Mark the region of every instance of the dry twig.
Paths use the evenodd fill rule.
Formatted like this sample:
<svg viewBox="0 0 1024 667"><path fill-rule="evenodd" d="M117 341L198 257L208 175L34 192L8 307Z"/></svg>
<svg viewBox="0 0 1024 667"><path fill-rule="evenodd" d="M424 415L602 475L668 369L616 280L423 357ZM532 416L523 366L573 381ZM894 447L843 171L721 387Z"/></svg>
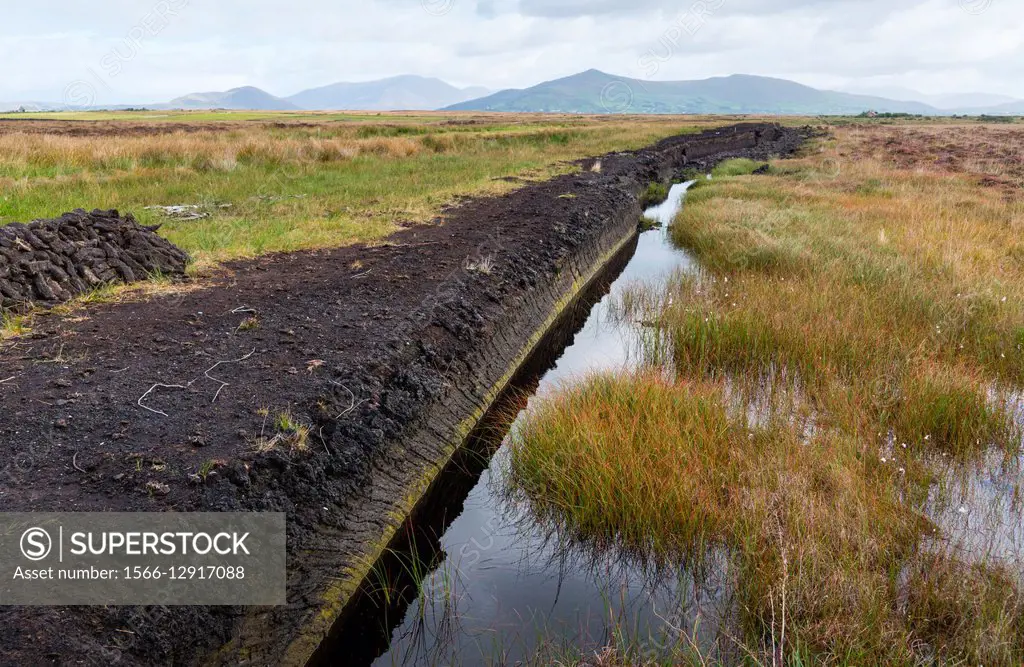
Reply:
<svg viewBox="0 0 1024 667"><path fill-rule="evenodd" d="M357 402L355 395L348 387L332 380L330 383L343 389L350 395L350 406L336 417L336 420L343 418L368 401L368 398Z"/></svg>
<svg viewBox="0 0 1024 667"><path fill-rule="evenodd" d="M209 379L220 384L220 386L216 392L211 403L215 403L222 390L230 384L212 376L210 373L223 364L235 363L239 363L248 359L256 353L256 349L254 347L251 352L238 359L232 360L223 360L216 363L204 372L204 376ZM163 416L168 416L166 413L149 407L143 404L143 400L158 388L168 388L187 389L201 378L197 378L192 380L185 385L177 385L155 384L142 396L138 399L137 404L144 409Z"/></svg>
<svg viewBox="0 0 1024 667"><path fill-rule="evenodd" d="M234 363L239 363L246 360L254 355L256 351L254 347L251 352L239 359L233 360L219 361L206 371L204 372L204 376L211 380L217 382L221 385L218 389L211 403L215 403L222 390L230 384L214 377L210 375L210 372L223 364Z"/></svg>
<svg viewBox="0 0 1024 667"><path fill-rule="evenodd" d="M143 400L158 388L164 388L187 389L187 385L173 385L159 384L155 384L137 400L137 404L145 410L167 417L168 416L165 412L151 408L143 404Z"/></svg>

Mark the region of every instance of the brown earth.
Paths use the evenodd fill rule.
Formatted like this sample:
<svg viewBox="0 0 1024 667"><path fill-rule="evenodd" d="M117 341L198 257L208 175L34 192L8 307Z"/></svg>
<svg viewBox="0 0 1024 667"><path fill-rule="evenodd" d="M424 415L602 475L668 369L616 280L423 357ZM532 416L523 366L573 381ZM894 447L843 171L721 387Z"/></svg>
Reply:
<svg viewBox="0 0 1024 667"><path fill-rule="evenodd" d="M651 181L666 181L685 167L705 168L728 156L764 157L792 152L806 133L767 125L746 125L668 139L649 149L584 161L582 171L497 197L473 200L445 213L435 224L404 230L379 246L277 255L228 265L225 273L201 289L136 302L99 305L76 317L42 316L32 335L1 344L0 365L0 508L4 511L283 511L289 514L289 606L269 609L197 607L151 608L5 608L0 611L0 661L6 664L191 664L197 662L273 664L305 660L341 609L327 594L342 573L395 527L389 516L423 474L444 463L467 421L489 406L494 389L521 360L529 339L549 323L553 309L635 232L641 190ZM286 411L312 429L305 448L283 439L269 449L257 446L274 435L273 416ZM204 480L196 475L205 464L215 471Z"/></svg>
<svg viewBox="0 0 1024 667"><path fill-rule="evenodd" d="M228 131L242 127L252 126L236 122L168 122L164 123L121 121L73 121L41 119L19 119L17 120L0 120L0 135L21 133L26 134L42 134L54 136L83 137L128 136L155 136L180 132L187 133Z"/></svg>

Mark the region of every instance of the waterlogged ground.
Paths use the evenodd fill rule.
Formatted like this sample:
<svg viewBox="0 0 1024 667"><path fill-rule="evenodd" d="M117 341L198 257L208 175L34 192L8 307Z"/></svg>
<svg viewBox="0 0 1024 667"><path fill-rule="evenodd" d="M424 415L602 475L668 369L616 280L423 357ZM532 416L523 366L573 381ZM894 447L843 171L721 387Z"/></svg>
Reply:
<svg viewBox="0 0 1024 667"><path fill-rule="evenodd" d="M659 286L639 285L622 292L615 317L640 323L639 354L656 372L607 374L563 389L529 413L512 450L512 485L538 515L582 542L656 554L672 563L699 558L709 544L729 544L728 558L712 557L711 575L730 582L739 605L718 622L726 639L751 661L838 664L1019 664L1024 658L1022 471L1024 328L1017 236L1022 200L1019 183L992 178L993 164L933 161L899 130L860 128L839 133L799 160L750 175L756 164L730 164L712 186L695 192L670 235L700 259L701 270ZM978 148L965 132L949 132L959 155ZM627 643L612 641L616 654L636 657Z"/></svg>

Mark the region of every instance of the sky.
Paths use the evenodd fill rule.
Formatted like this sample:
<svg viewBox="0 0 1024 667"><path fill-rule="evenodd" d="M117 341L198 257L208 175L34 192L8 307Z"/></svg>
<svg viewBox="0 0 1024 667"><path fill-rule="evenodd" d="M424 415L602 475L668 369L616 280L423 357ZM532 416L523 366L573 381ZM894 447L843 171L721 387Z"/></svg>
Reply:
<svg viewBox="0 0 1024 667"><path fill-rule="evenodd" d="M986 92L1024 98L1024 1L1007 0L292 0L35 0L30 3L8 3L0 29L0 100L88 104L164 102L183 94L253 85L280 96L339 81L361 81L403 74L434 76L459 86L524 87L592 68L623 76L653 80L694 79L738 73L782 77L821 88L874 92L903 87L931 93Z"/></svg>

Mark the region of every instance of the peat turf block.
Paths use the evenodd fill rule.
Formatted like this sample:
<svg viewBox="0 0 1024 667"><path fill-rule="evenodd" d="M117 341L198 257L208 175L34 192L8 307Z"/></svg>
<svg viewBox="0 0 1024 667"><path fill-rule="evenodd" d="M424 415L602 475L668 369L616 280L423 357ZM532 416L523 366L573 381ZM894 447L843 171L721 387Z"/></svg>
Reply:
<svg viewBox="0 0 1024 667"><path fill-rule="evenodd" d="M105 284L135 282L156 274L171 276L183 275L189 258L186 253L156 234L156 227L145 227L138 224L132 215L120 216L117 210L87 212L81 208L55 219L37 220L27 224L13 223L0 227L0 308L7 310L22 309L30 304L53 305Z"/></svg>

